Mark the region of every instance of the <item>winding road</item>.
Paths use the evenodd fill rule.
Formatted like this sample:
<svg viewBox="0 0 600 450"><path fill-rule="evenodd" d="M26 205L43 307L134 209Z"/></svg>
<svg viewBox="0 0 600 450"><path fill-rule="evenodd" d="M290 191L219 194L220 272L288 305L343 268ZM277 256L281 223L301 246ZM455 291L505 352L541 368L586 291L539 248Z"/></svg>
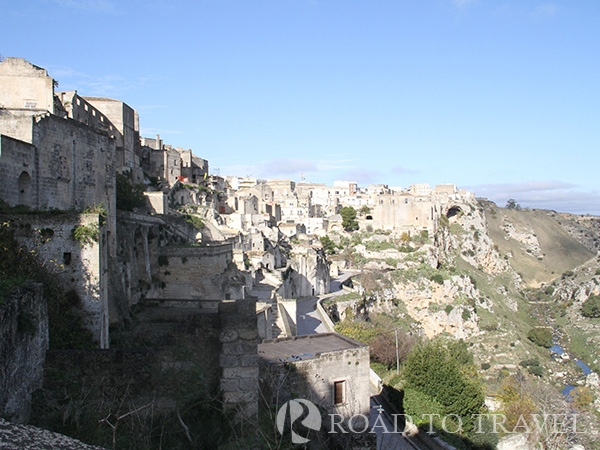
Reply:
<svg viewBox="0 0 600 450"><path fill-rule="evenodd" d="M349 278L360 273L360 271L348 271L341 273L338 277L331 281L329 294L318 296L304 297L297 300L296 305L296 313L297 335L305 335L331 332L317 307L317 302L326 299L345 294L342 286ZM389 413L391 409L379 395L373 395L371 399L371 409L368 423L377 436L377 450L417 450L421 448L413 441L395 430L394 417Z"/></svg>

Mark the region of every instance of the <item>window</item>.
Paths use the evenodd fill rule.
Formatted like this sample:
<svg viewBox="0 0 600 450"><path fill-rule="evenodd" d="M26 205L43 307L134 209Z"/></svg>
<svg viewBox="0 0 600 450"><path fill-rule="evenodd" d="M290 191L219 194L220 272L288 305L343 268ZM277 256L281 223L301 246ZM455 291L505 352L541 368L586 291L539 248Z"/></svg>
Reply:
<svg viewBox="0 0 600 450"><path fill-rule="evenodd" d="M67 252L63 253L63 264L65 265L69 265L71 264L72 256L70 252Z"/></svg>
<svg viewBox="0 0 600 450"><path fill-rule="evenodd" d="M345 403L345 381L335 381L334 384L334 404L336 405L340 405Z"/></svg>

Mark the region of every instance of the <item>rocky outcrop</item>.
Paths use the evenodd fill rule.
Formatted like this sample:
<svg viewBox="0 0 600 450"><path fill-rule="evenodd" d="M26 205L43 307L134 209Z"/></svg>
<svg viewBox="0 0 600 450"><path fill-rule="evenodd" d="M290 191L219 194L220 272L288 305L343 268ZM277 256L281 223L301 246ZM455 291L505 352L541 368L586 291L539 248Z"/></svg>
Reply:
<svg viewBox="0 0 600 450"><path fill-rule="evenodd" d="M19 425L7 422L0 417L0 447L4 450L36 450L49 449L72 450L102 450L104 448L85 444L82 442L66 436L28 425Z"/></svg>
<svg viewBox="0 0 600 450"><path fill-rule="evenodd" d="M458 234L461 237L453 236L450 237L459 240L459 244L452 245L455 248L460 248L462 256L466 261L490 275L496 275L510 269L509 262L502 258L496 249L493 241L489 235L484 213L481 209L475 208L468 213L456 216L451 219L451 223L455 223L461 227L464 231Z"/></svg>

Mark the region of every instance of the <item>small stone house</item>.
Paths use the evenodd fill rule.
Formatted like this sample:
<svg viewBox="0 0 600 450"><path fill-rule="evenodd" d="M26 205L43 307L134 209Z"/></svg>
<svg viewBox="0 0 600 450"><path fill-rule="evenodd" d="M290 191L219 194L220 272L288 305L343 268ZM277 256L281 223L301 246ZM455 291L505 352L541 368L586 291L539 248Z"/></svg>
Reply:
<svg viewBox="0 0 600 450"><path fill-rule="evenodd" d="M347 419L360 414L368 416L370 409L370 386L369 379L370 371L368 346L336 333L325 333L295 337L264 340L258 347L260 362L260 386L263 396L270 405L278 407L292 398L301 398L311 401L327 414L339 414Z"/></svg>

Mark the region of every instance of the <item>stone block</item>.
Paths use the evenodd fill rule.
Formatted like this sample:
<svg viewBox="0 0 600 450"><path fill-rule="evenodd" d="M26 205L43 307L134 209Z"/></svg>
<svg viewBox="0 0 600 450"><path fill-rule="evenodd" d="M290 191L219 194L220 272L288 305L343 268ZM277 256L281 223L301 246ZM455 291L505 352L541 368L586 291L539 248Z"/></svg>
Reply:
<svg viewBox="0 0 600 450"><path fill-rule="evenodd" d="M238 333L234 330L226 330L221 332L219 338L221 343L228 343L235 342L238 338Z"/></svg>
<svg viewBox="0 0 600 450"><path fill-rule="evenodd" d="M253 378L258 379L258 371L259 373L258 367L224 367L222 370L222 378L233 378L237 377L244 378Z"/></svg>
<svg viewBox="0 0 600 450"><path fill-rule="evenodd" d="M233 392L223 392L223 403L237 403L256 402L258 399L258 392L252 392L237 391Z"/></svg>

